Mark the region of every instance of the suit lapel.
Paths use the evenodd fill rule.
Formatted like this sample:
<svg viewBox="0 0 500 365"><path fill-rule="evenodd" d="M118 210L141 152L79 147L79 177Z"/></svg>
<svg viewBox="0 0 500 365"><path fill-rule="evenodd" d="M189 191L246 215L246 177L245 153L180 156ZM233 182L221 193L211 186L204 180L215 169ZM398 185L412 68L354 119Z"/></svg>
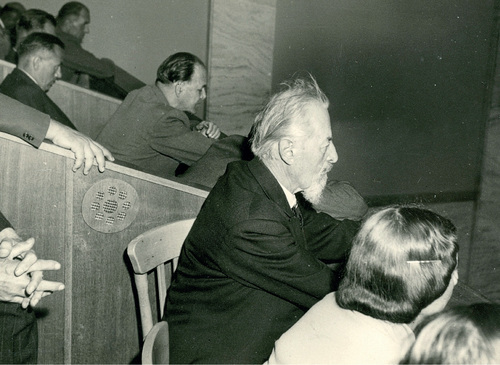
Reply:
<svg viewBox="0 0 500 365"><path fill-rule="evenodd" d="M268 199L274 202L284 217L290 222L289 226L297 244L305 248L305 238L302 226L299 218L296 217L289 205L285 195L280 185L274 176L266 166L257 157L248 163L249 170L257 182L261 187Z"/></svg>

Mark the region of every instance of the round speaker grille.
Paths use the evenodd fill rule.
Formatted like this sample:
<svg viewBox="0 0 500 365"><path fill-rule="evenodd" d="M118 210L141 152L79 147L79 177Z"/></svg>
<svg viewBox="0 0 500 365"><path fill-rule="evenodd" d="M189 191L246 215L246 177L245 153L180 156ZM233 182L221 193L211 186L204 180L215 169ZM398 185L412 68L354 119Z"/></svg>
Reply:
<svg viewBox="0 0 500 365"><path fill-rule="evenodd" d="M139 204L138 195L135 189L129 184L123 181L115 179L104 179L94 184L85 194L82 204L82 212L85 222L92 228L97 231L104 233L113 233L118 232L128 227L136 217L139 209Z"/></svg>

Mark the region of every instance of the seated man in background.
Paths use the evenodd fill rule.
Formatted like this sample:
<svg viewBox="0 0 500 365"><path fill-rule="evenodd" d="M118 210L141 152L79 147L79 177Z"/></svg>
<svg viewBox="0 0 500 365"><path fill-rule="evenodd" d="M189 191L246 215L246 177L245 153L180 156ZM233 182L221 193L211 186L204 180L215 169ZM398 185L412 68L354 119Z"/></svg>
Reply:
<svg viewBox="0 0 500 365"><path fill-rule="evenodd" d="M109 95L116 98L123 99L131 91L143 87L145 84L116 65L109 59L99 59L91 53L83 49L81 44L86 33L89 33L90 15L89 9L84 5L78 2L74 1L65 4L59 11L56 19L57 23L57 35L64 43L66 47L66 54L63 62L62 75L62 80Z"/></svg>
<svg viewBox="0 0 500 365"><path fill-rule="evenodd" d="M97 138L99 142L109 148L117 159L135 167L140 170L163 177L173 177L180 163L190 165L197 161L221 135L219 128L211 122L195 120L190 120L186 112L194 114L197 104L206 98L206 67L199 58L189 53L176 53L165 60L158 68L156 83L131 92L118 108Z"/></svg>
<svg viewBox="0 0 500 365"><path fill-rule="evenodd" d="M36 32L46 33L55 35L56 20L51 14L39 9L30 9L22 13L16 27L16 46L12 48L8 55L5 58L6 61L17 64L18 60L18 56L17 51L22 41L29 35Z"/></svg>
<svg viewBox="0 0 500 365"><path fill-rule="evenodd" d="M105 148L88 137L75 130L63 125L52 119L47 115L40 112L0 93L0 132L5 132L20 138L38 148L45 139L52 141L52 143L58 146L72 151L75 156L75 162L73 166L73 172L83 166L83 174L88 174L95 160L97 164L99 171L103 172L105 169L105 158L113 162L114 159L110 152Z"/></svg>
<svg viewBox="0 0 500 365"><path fill-rule="evenodd" d="M256 157L252 161L232 161L209 194L183 246L177 269L168 293L164 319L169 323L170 345L170 359L172 363L263 363L271 353L274 342L313 305L338 286L340 275L326 264L345 261L350 249L352 239L359 228L359 222L347 219L337 220L327 214L315 212L314 206L321 202L329 171L338 158L333 140L328 109L329 102L313 78L294 80L283 90L274 95L261 113L255 118L250 148Z"/></svg>
<svg viewBox="0 0 500 365"><path fill-rule="evenodd" d="M0 59L4 59L9 52L11 48L15 43L16 39L16 25L24 9L22 5L18 3L7 3L4 7L0 9Z"/></svg>
<svg viewBox="0 0 500 365"><path fill-rule="evenodd" d="M73 129L77 129L65 114L49 97L47 93L51 87L61 75L60 67L63 54L64 45L60 39L53 35L45 33L32 33L20 44L18 52L18 62L17 66L5 79L0 86L0 92L23 103L49 115L53 119Z"/></svg>
<svg viewBox="0 0 500 365"><path fill-rule="evenodd" d="M38 349L38 337L36 319L34 311L26 308L36 306L42 297L64 289L64 283L43 280L43 272L49 270L58 270L61 266L58 262L50 260L38 260L32 248L34 244L34 238L23 241L0 211L0 338L0 363L14 364L23 363L37 363Z"/></svg>

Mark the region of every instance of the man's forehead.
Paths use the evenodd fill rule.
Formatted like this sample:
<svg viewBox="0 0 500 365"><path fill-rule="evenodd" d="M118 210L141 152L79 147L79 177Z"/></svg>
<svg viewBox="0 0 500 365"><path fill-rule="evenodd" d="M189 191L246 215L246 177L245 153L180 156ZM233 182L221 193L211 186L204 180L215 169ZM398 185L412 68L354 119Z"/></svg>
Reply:
<svg viewBox="0 0 500 365"><path fill-rule="evenodd" d="M86 23L90 23L90 13L87 9L83 8L80 12L78 16L78 18L82 20Z"/></svg>
<svg viewBox="0 0 500 365"><path fill-rule="evenodd" d="M315 101L310 103L306 109L305 114L309 124L313 130L316 135L324 137L325 140L332 138L331 124L328 109L324 104Z"/></svg>
<svg viewBox="0 0 500 365"><path fill-rule="evenodd" d="M49 60L54 60L61 59L63 55L63 51L64 52L62 48L56 45L53 50L44 49L38 50L40 51L36 53L43 58Z"/></svg>
<svg viewBox="0 0 500 365"><path fill-rule="evenodd" d="M41 29L37 29L37 31L43 32L49 34L55 35L55 27L52 23L48 22L46 22L43 26L43 28Z"/></svg>
<svg viewBox="0 0 500 365"><path fill-rule="evenodd" d="M206 84L207 74L206 69L202 66L198 64L195 64L194 73L193 71L192 81L196 82L197 83L201 83L199 84L204 85Z"/></svg>

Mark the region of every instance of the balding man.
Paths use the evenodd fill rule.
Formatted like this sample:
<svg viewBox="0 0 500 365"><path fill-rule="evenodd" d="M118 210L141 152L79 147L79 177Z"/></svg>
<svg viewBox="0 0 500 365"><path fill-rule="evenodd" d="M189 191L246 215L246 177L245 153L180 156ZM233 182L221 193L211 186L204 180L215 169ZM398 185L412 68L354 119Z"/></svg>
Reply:
<svg viewBox="0 0 500 365"><path fill-rule="evenodd" d="M47 93L51 87L61 75L61 64L63 53L64 45L60 39L53 35L45 33L32 33L20 44L18 52L18 66L5 79L0 86L0 92L8 96L49 115L53 119L73 129L77 129L66 115L49 97Z"/></svg>
<svg viewBox="0 0 500 365"><path fill-rule="evenodd" d="M76 84L121 99L122 99L131 91L144 86L145 84L116 65L109 59L100 59L91 53L82 48L82 43L85 36L89 32L90 16L90 12L88 8L80 2L73 1L66 4L60 9L56 19L57 23L57 35L64 43L66 47L66 52L62 70L62 80Z"/></svg>

